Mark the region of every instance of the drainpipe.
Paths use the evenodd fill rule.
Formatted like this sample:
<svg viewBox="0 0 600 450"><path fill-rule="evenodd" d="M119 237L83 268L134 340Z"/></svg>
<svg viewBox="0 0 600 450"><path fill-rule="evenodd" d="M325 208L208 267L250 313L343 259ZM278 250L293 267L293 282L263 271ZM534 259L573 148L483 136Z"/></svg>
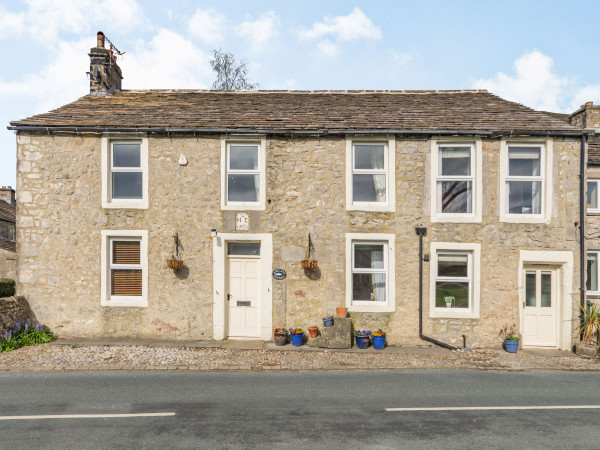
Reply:
<svg viewBox="0 0 600 450"><path fill-rule="evenodd" d="M458 348L430 337L424 335L423 332L423 237L427 232L427 228L418 226L414 228L419 237L419 335L420 339L427 341L439 346L453 350L458 350ZM463 340L465 339L463 334Z"/></svg>
<svg viewBox="0 0 600 450"><path fill-rule="evenodd" d="M580 146L580 193L580 209L579 213L580 217L579 221L580 229L580 301L581 307L585 308L586 302L586 259L585 236L585 163L585 148L587 137L584 133L581 137ZM584 312L580 309L580 326L582 326L584 322ZM580 334L580 340L583 340L583 330Z"/></svg>

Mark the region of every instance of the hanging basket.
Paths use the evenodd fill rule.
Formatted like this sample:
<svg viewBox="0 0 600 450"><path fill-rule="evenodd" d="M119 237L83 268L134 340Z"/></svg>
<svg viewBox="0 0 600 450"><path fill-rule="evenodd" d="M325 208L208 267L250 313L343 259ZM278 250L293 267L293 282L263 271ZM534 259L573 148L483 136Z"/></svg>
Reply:
<svg viewBox="0 0 600 450"><path fill-rule="evenodd" d="M175 259L169 259L165 262L167 262L167 267L171 269L179 269L183 267L184 262L183 260Z"/></svg>
<svg viewBox="0 0 600 450"><path fill-rule="evenodd" d="M311 270L316 268L318 264L317 260L305 259L301 261L301 265L304 269Z"/></svg>

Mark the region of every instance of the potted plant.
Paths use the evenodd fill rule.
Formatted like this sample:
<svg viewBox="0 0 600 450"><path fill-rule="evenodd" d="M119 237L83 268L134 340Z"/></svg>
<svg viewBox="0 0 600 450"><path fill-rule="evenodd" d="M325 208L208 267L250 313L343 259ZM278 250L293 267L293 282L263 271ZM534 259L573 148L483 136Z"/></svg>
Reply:
<svg viewBox="0 0 600 450"><path fill-rule="evenodd" d="M304 269L308 270L312 270L316 268L318 264L317 260L314 259L314 253L315 249L311 239L310 232L308 235L308 247L305 255L305 259L301 261L301 265Z"/></svg>
<svg viewBox="0 0 600 450"><path fill-rule="evenodd" d="M499 334L504 340L504 347L507 352L513 353L517 353L518 348L520 343L520 335L516 328L516 324L513 324L510 328L506 323L502 329L501 329Z"/></svg>
<svg viewBox="0 0 600 450"><path fill-rule="evenodd" d="M304 330L301 328L295 328L290 330L292 345L295 346L301 346L303 342Z"/></svg>
<svg viewBox="0 0 600 450"><path fill-rule="evenodd" d="M274 337L274 341L277 346L282 346L286 344L287 343L287 339L288 331L285 327L277 327L273 329Z"/></svg>
<svg viewBox="0 0 600 450"><path fill-rule="evenodd" d="M600 315L596 304L588 301L585 307L580 305L580 308L583 314L583 321L579 327L578 332L582 337L581 341L576 346L576 353L581 356L596 357L600 357Z"/></svg>
<svg viewBox="0 0 600 450"><path fill-rule="evenodd" d="M371 331L365 329L361 329L359 330L355 330L354 333L356 343L357 347L361 349L365 349L367 348L369 343L369 339L371 335Z"/></svg>
<svg viewBox="0 0 600 450"><path fill-rule="evenodd" d="M318 335L318 326L314 325L315 326L309 326L308 328L309 334L311 338L316 338Z"/></svg>
<svg viewBox="0 0 600 450"><path fill-rule="evenodd" d="M177 270L183 268L184 261L180 257L180 253L179 255L180 250L183 251L183 248L177 232L173 237L174 241L174 254L171 254L170 258L166 262L168 268Z"/></svg>
<svg viewBox="0 0 600 450"><path fill-rule="evenodd" d="M332 327L333 325L333 317L329 316L322 318L324 326L327 327Z"/></svg>
<svg viewBox="0 0 600 450"><path fill-rule="evenodd" d="M445 296L444 298L445 304L447 308L451 308L454 302L455 302L455 298L452 296Z"/></svg>
<svg viewBox="0 0 600 450"><path fill-rule="evenodd" d="M380 329L378 329L378 330L372 333L373 345L374 348L379 350L384 349L386 340L386 333Z"/></svg>

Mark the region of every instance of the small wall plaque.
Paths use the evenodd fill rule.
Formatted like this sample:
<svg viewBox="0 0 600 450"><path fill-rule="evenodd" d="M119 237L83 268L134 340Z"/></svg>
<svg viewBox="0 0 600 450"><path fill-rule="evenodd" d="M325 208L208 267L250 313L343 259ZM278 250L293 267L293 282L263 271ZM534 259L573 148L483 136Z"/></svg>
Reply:
<svg viewBox="0 0 600 450"><path fill-rule="evenodd" d="M246 231L249 230L249 217L247 213L242 212L238 212L236 215L236 230Z"/></svg>
<svg viewBox="0 0 600 450"><path fill-rule="evenodd" d="M274 270L272 275L274 279L278 280L282 280L285 279L287 274L286 274L285 270L281 269L277 269L275 270Z"/></svg>

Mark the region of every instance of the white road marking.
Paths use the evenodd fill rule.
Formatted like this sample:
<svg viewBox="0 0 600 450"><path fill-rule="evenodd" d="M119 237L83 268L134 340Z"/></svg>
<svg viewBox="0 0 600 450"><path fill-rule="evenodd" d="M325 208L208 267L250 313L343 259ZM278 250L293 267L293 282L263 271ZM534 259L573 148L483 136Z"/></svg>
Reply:
<svg viewBox="0 0 600 450"><path fill-rule="evenodd" d="M75 414L53 415L41 415L19 416L0 416L0 421L7 420L29 420L52 419L77 419L100 418L124 418L147 417L162 417L175 416L176 412L160 412L158 413L148 413L126 414Z"/></svg>
<svg viewBox="0 0 600 450"><path fill-rule="evenodd" d="M474 411L497 410L549 410L572 409L600 409L600 405L559 405L555 406L551 405L549 406L503 406L459 407L432 407L410 408L386 408L386 412L405 412L428 411Z"/></svg>

